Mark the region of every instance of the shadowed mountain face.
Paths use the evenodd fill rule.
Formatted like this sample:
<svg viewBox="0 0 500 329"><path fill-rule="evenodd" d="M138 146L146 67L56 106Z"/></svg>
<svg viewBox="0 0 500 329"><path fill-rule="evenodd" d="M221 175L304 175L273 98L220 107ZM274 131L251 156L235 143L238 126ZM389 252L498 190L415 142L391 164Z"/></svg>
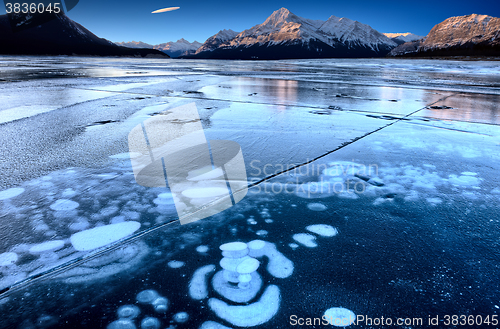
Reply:
<svg viewBox="0 0 500 329"><path fill-rule="evenodd" d="M285 8L281 8L268 17L265 22L239 33L229 30L222 31L210 38L198 49L194 55L185 57L194 58L247 59L321 58L348 57L377 57L384 56L397 45L394 41L365 24L345 18L331 16L327 21L306 19L295 15Z"/></svg>
<svg viewBox="0 0 500 329"><path fill-rule="evenodd" d="M392 50L388 56L500 56L500 18L483 15L472 14L472 15L453 17L449 18L433 27L427 36L423 39L403 44Z"/></svg>
<svg viewBox="0 0 500 329"><path fill-rule="evenodd" d="M81 25L71 20L64 14L43 13L38 15L41 15L46 23L37 26L19 30L13 30L7 15L0 15L0 54L41 55L85 55L108 56L154 57L163 57L168 58L168 55L156 50L150 49L132 49L118 46L103 38L99 38ZM25 16L25 20L18 24L30 24L31 19L38 19L37 15L33 16Z"/></svg>

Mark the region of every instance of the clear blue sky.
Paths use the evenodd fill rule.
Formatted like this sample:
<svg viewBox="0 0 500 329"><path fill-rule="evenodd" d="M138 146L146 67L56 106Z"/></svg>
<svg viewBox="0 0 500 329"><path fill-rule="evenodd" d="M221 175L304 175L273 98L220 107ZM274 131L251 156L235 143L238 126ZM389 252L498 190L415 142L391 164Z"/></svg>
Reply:
<svg viewBox="0 0 500 329"><path fill-rule="evenodd" d="M380 32L410 32L420 35L426 35L432 27L449 17L475 13L500 17L500 0L426 0L410 2L406 1L336 0L312 1L276 1L272 0L262 1L248 1L152 0L137 1L125 0L80 0L79 4L67 14L70 18L81 24L100 37L116 42L123 41L141 41L154 44L177 40L183 38L191 42L195 40L202 42L222 29L231 29L239 32L261 23L274 11L282 7L287 8L296 15L307 18L325 20L332 15L349 18L369 25ZM152 11L166 7L180 7L179 10L158 14L151 14ZM6 13L2 6L1 14Z"/></svg>

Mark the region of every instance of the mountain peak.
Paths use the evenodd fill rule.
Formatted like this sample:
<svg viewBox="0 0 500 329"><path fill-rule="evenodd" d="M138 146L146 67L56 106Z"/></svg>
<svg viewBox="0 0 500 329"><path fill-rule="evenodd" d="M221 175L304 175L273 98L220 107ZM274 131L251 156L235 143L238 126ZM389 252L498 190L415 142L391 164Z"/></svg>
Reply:
<svg viewBox="0 0 500 329"><path fill-rule="evenodd" d="M283 7L278 10L274 11L266 20L263 24L266 25L272 25L276 26L280 24L280 23L289 22L294 20L298 17L292 13L287 9Z"/></svg>

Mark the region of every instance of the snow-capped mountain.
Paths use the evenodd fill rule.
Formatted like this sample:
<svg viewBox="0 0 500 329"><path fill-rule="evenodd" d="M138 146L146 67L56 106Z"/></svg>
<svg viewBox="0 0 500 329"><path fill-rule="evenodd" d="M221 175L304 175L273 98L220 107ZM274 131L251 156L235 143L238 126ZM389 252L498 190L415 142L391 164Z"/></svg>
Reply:
<svg viewBox="0 0 500 329"><path fill-rule="evenodd" d="M98 37L81 25L73 21L62 13L45 13L41 14L25 14L20 20L28 27L23 29L12 29L8 15L0 15L0 54L56 55L94 55L101 56L158 57L168 57L167 55L152 49L132 49L115 45L114 43L103 38ZM32 25L32 20L35 22L45 22L40 25Z"/></svg>
<svg viewBox="0 0 500 329"><path fill-rule="evenodd" d="M500 18L483 15L472 14L472 15L453 17L449 18L433 27L429 33L424 39L401 45L390 52L389 56L480 56L484 55L489 56L500 56Z"/></svg>
<svg viewBox="0 0 500 329"><path fill-rule="evenodd" d="M397 46L395 42L367 25L349 19L332 16L326 21L318 20L312 20L300 17L292 13L287 8L281 8L268 17L264 23L257 25L238 34L231 38L233 31L224 35L226 41L219 37L222 31L210 38L198 49L193 57L200 58L230 58L249 59L253 58L264 59L297 58L359 57L375 57L384 56L393 48Z"/></svg>
<svg viewBox="0 0 500 329"><path fill-rule="evenodd" d="M214 50L226 42L231 40L237 36L239 32L236 32L230 29L225 29L220 31L216 34L210 37L196 50L195 54L196 54L207 51L212 51Z"/></svg>
<svg viewBox="0 0 500 329"><path fill-rule="evenodd" d="M152 49L155 47L152 45L139 41L132 41L130 42L116 42L117 45L130 48L143 48Z"/></svg>
<svg viewBox="0 0 500 329"><path fill-rule="evenodd" d="M419 36L412 33L406 32L408 33L382 33L386 36L398 44L398 45L407 42L415 41L423 38L423 36Z"/></svg>
<svg viewBox="0 0 500 329"><path fill-rule="evenodd" d="M191 43L185 39L181 38L175 42L168 42L153 46L153 48L167 53L170 57L174 58L184 54L188 55L189 54L193 54L202 44L199 42L195 41Z"/></svg>

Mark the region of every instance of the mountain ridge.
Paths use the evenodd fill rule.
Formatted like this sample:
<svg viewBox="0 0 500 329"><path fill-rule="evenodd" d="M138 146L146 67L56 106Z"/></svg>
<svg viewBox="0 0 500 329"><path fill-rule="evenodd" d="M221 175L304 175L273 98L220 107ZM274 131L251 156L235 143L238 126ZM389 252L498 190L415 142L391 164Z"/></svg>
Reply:
<svg viewBox="0 0 500 329"><path fill-rule="evenodd" d="M345 18L339 18L331 15L326 21L303 18L294 14L285 8L280 8L274 12L262 23L254 26L239 33L231 31L238 34L228 40L223 40L215 35L211 37L191 56L182 56L186 58L213 58L236 59L268 59L301 58L362 57L381 57L386 55L391 49L396 47L397 43L365 24Z"/></svg>
<svg viewBox="0 0 500 329"><path fill-rule="evenodd" d="M142 48L134 49L118 46L108 40L97 36L78 23L73 21L62 13L44 13L38 14L24 15L21 24L30 24L30 20L38 19L41 15L45 23L30 28L19 30L13 30L8 15L0 15L0 43L2 46L0 49L0 54L11 55L71 55L94 56L115 56L138 57L162 57L167 58L167 55L153 49L144 49Z"/></svg>

